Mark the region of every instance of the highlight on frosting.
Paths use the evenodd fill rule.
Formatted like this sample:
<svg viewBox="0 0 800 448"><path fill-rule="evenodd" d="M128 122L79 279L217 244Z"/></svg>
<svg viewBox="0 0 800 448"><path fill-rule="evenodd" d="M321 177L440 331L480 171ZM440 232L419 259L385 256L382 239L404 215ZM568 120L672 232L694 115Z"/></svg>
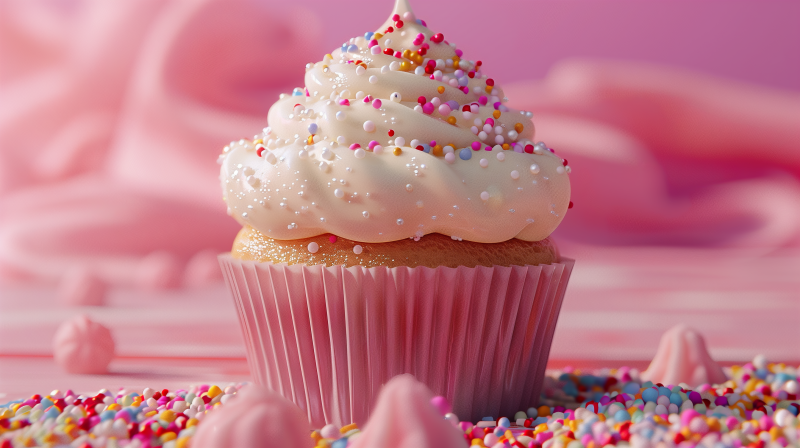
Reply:
<svg viewBox="0 0 800 448"><path fill-rule="evenodd" d="M531 112L508 109L502 88L484 72L482 61L470 59L441 33L431 31L423 20L417 19L405 0L398 0L390 19L378 29L350 39L318 62L306 64L305 85L281 97L268 112L268 125L261 134L229 144L220 156L222 189L230 214L243 225L250 225L273 239L296 239L330 233L358 241L374 243L421 237L431 232L482 243L502 242L516 237L530 242L544 239L558 226L570 205L569 164L541 142L535 143Z"/></svg>

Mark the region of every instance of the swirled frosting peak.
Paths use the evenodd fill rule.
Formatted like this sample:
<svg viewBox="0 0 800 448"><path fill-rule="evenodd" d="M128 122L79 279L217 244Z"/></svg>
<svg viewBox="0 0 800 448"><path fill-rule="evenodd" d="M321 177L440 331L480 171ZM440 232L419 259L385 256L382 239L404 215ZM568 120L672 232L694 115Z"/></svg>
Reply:
<svg viewBox="0 0 800 448"><path fill-rule="evenodd" d="M380 28L349 40L317 62L306 64L305 85L285 94L270 108L267 128L250 140L240 140L225 147L220 157L222 189L232 217L275 239L300 239L329 232L353 240L374 243L421 237L432 232L486 244L516 238L531 241L545 239L562 220L570 204L569 166L542 143L535 143L531 113L508 108L501 88L485 74L481 60L471 60L442 34L428 29L425 22L416 18L405 0L398 0L390 19Z"/></svg>

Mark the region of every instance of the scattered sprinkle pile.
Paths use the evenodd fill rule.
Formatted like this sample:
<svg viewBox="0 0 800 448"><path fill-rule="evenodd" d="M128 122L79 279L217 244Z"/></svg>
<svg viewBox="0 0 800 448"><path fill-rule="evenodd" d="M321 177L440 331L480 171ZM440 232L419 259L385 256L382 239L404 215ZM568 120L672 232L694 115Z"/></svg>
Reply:
<svg viewBox="0 0 800 448"><path fill-rule="evenodd" d="M459 422L451 413L444 416L462 431L469 445L490 448L591 448L604 446L741 448L800 447L800 437L798 369L778 363L768 363L760 356L752 362L726 369L729 380L722 384L705 384L693 389L686 384L668 385L638 382L638 371L626 367L585 372L574 369L548 372L540 406L516 413L513 417L490 416L477 423ZM188 447L197 427L210 410L225 404L244 384L233 384L223 388L204 385L176 391L145 389L139 393L123 389L115 394L105 389L93 395L55 391L45 396L38 395L0 405L0 448L46 446L95 447ZM345 448L360 432L352 423L341 428L329 425L311 434L318 448Z"/></svg>

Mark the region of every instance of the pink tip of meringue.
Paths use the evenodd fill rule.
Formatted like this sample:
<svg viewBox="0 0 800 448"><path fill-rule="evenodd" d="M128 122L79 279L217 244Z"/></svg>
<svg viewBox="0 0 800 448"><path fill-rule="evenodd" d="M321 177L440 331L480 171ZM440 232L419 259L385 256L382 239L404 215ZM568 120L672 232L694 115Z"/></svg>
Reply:
<svg viewBox="0 0 800 448"><path fill-rule="evenodd" d="M656 354L649 366L641 375L642 379L657 383L677 385L683 382L693 387L705 383L712 384L720 384L727 381L727 377L717 363L712 359L707 350L703 336L697 331L682 324L679 324L666 331L662 337Z"/></svg>

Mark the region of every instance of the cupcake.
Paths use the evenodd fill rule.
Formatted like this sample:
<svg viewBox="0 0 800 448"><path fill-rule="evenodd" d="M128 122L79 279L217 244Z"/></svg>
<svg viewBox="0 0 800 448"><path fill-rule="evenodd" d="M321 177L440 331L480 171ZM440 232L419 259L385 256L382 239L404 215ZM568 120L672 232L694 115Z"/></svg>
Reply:
<svg viewBox="0 0 800 448"><path fill-rule="evenodd" d="M409 373L448 399L460 419L476 421L485 416L508 416L537 402L556 322L573 262L561 257L550 236L570 207L569 165L540 142L535 144L531 113L509 109L501 88L484 71L481 61L469 59L457 47L416 17L405 0L398 0L389 20L375 31L353 38L305 69L305 85L283 95L270 109L267 128L253 138L230 143L220 157L222 187L229 214L243 226L230 253L219 258L238 310L254 380L284 395L302 408L314 426L366 422L381 386L394 376Z"/></svg>

